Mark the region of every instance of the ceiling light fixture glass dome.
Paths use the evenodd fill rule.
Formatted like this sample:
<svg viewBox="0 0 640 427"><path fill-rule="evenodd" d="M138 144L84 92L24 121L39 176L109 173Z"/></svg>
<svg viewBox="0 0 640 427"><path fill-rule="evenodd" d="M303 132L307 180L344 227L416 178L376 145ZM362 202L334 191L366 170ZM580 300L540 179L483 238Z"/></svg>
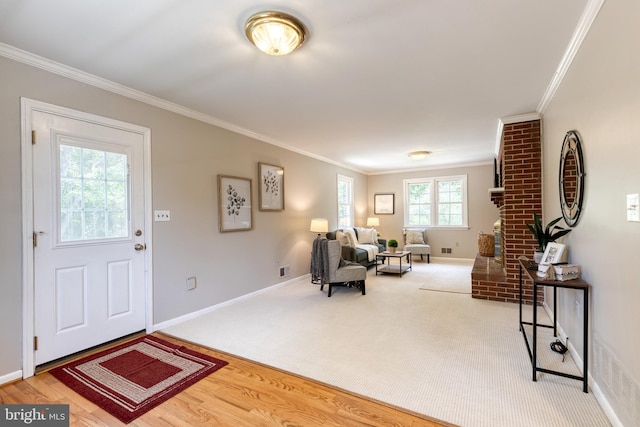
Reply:
<svg viewBox="0 0 640 427"><path fill-rule="evenodd" d="M293 16L283 12L273 11L264 11L252 15L247 21L245 25L245 33L247 38L259 49L263 52L270 55L279 56L288 54L302 45L308 36L307 29L301 21Z"/></svg>
<svg viewBox="0 0 640 427"><path fill-rule="evenodd" d="M414 160L422 160L426 158L430 153L429 151L415 151L408 154L409 157Z"/></svg>

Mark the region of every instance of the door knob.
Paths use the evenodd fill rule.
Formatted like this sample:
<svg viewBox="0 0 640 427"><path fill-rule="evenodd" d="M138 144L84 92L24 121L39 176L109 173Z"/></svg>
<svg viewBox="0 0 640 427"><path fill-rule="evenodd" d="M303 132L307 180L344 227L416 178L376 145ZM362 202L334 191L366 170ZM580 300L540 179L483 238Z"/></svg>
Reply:
<svg viewBox="0 0 640 427"><path fill-rule="evenodd" d="M137 251L141 251L146 249L146 244L142 244L138 243L134 245L134 249Z"/></svg>

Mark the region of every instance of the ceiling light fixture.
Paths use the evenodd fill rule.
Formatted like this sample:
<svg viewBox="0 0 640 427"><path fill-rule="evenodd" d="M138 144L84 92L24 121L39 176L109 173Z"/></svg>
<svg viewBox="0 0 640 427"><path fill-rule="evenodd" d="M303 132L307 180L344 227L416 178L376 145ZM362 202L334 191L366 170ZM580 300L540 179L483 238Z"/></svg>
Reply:
<svg viewBox="0 0 640 427"><path fill-rule="evenodd" d="M422 160L426 158L430 153L429 151L415 151L408 154L408 156L413 160Z"/></svg>
<svg viewBox="0 0 640 427"><path fill-rule="evenodd" d="M267 54L277 56L287 55L302 45L305 40L308 36L307 29L301 21L293 16L282 12L274 11L264 11L252 15L247 21L245 25L245 33L247 37L258 49Z"/></svg>

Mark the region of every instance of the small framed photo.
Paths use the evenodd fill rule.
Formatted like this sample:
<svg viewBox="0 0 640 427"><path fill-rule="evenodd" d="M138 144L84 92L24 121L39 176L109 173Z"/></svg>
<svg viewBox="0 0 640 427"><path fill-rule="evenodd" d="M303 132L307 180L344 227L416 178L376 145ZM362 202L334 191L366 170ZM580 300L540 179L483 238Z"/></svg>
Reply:
<svg viewBox="0 0 640 427"><path fill-rule="evenodd" d="M374 196L374 214L379 215L386 215L384 214L393 215L394 213L394 193L375 193Z"/></svg>
<svg viewBox="0 0 640 427"><path fill-rule="evenodd" d="M561 262L562 260L566 245L552 242L551 243L547 243L547 245L541 261L542 264L553 264Z"/></svg>
<svg viewBox="0 0 640 427"><path fill-rule="evenodd" d="M252 180L248 178L244 178L224 175L218 175L218 195L219 217L219 231L222 232L251 230L253 227L252 202Z"/></svg>
<svg viewBox="0 0 640 427"><path fill-rule="evenodd" d="M259 185L259 211L280 211L284 210L284 168L279 166L272 165L265 163L258 163L259 175L260 182Z"/></svg>

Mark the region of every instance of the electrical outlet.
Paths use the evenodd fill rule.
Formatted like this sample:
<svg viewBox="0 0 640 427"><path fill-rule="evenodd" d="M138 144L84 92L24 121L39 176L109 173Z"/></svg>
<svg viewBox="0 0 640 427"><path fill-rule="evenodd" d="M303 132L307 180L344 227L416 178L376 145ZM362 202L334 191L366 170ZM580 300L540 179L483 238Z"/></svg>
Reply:
<svg viewBox="0 0 640 427"><path fill-rule="evenodd" d="M186 279L186 282L187 290L192 290L196 289L197 285L196 277L190 277Z"/></svg>
<svg viewBox="0 0 640 427"><path fill-rule="evenodd" d="M287 277L289 274L290 267L287 265L286 265L279 268L279 277Z"/></svg>

